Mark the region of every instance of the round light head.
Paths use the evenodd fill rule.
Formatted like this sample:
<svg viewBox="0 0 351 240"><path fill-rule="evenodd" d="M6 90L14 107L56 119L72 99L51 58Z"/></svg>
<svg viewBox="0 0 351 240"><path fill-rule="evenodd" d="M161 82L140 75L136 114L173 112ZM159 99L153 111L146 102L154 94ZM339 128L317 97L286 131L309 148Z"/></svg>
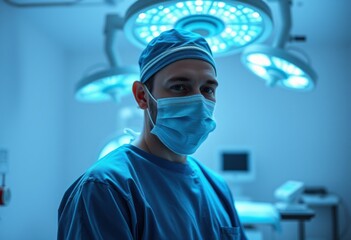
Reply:
<svg viewBox="0 0 351 240"><path fill-rule="evenodd" d="M311 90L315 87L317 76L313 69L303 61L285 50L270 47L262 45L253 45L246 48L243 52L242 57L242 61L245 66L254 73L263 79L266 80L268 85L272 86L276 85L282 87L297 90Z"/></svg>
<svg viewBox="0 0 351 240"><path fill-rule="evenodd" d="M269 7L262 0L224 0L220 1L206 0L181 1L169 0L163 1L151 0L136 1L128 10L126 14L124 29L127 36L135 45L144 48L153 38L158 36L161 32L175 28L191 31L202 35L208 42L214 55L219 56L227 55L233 53L238 52L248 45L257 42L264 41L270 34L272 30L272 19Z"/></svg>
<svg viewBox="0 0 351 240"><path fill-rule="evenodd" d="M117 67L101 71L100 71L84 78L78 83L76 91L76 97L79 101L90 102L99 102L113 100L118 101L119 98L131 93L132 85L135 80L139 79L139 71L137 67Z"/></svg>

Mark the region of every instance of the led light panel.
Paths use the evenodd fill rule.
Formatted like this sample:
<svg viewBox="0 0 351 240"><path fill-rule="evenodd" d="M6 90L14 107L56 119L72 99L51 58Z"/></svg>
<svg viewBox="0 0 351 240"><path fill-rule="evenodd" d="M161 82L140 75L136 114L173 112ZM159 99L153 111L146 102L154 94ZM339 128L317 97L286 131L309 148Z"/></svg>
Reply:
<svg viewBox="0 0 351 240"><path fill-rule="evenodd" d="M242 61L247 68L263 79L266 80L267 84L272 86L276 85L287 88L298 90L310 90L314 88L317 77L316 73L304 62L285 50L259 45L252 45L245 49L242 56Z"/></svg>
<svg viewBox="0 0 351 240"><path fill-rule="evenodd" d="M107 70L98 72L94 74L82 79L77 86L76 95L77 100L81 101L90 102L99 102L113 100L117 101L121 97L131 93L132 85L134 81L139 79L138 67L117 67Z"/></svg>
<svg viewBox="0 0 351 240"><path fill-rule="evenodd" d="M134 3L129 9L126 14L124 29L127 36L133 43L142 48L155 37L156 37L162 32L174 28L184 29L198 33L205 37L209 44L215 56L225 55L239 51L244 47L255 42L263 41L268 37L272 30L272 21L270 9L264 2L260 0L212 1L208 0L184 1L178 1L170 0L166 1L145 0Z"/></svg>

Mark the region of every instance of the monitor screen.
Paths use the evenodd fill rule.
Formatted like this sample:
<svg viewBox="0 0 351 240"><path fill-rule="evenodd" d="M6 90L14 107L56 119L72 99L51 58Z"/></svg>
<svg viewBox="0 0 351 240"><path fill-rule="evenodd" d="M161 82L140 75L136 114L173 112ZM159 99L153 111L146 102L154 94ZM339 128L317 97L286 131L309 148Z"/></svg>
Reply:
<svg viewBox="0 0 351 240"><path fill-rule="evenodd" d="M248 152L243 152L231 153L225 152L223 153L222 154L222 169L225 171L233 171L246 172L250 170L249 167Z"/></svg>
<svg viewBox="0 0 351 240"><path fill-rule="evenodd" d="M219 153L220 172L227 181L234 182L246 182L254 180L254 173L253 160L252 156L251 151L244 149L226 149L224 150L220 150Z"/></svg>

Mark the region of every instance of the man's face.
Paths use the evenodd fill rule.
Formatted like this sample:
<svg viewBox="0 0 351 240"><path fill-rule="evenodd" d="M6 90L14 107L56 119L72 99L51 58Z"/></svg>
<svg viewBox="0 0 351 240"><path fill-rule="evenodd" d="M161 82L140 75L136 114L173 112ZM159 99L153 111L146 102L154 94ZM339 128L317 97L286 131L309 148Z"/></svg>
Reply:
<svg viewBox="0 0 351 240"><path fill-rule="evenodd" d="M218 83L216 79L215 72L211 64L201 60L189 59L177 61L167 66L154 75L154 80L152 94L156 99L163 98L188 96L198 94L202 94L206 98L212 101L216 101L215 93Z"/></svg>
<svg viewBox="0 0 351 240"><path fill-rule="evenodd" d="M187 59L183 60L177 61L167 66L155 74L153 81L152 94L156 100L161 98L178 97L189 96L197 94L202 94L206 98L212 101L216 101L215 95L218 84L214 69L211 64L207 63L206 61L191 59ZM150 113L153 120L155 123L157 112L157 107L155 102L149 97L149 103Z"/></svg>

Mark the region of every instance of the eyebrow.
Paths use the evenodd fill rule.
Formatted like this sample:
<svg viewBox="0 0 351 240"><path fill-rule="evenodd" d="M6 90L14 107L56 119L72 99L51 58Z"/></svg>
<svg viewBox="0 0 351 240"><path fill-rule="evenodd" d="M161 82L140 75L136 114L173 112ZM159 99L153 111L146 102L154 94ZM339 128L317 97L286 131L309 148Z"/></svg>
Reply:
<svg viewBox="0 0 351 240"><path fill-rule="evenodd" d="M177 82L191 82L192 80L186 77L180 76L178 77L174 77L167 80L168 83ZM210 79L206 81L206 84L209 84L217 86L219 85L218 82L218 81Z"/></svg>
<svg viewBox="0 0 351 240"><path fill-rule="evenodd" d="M219 85L217 80L207 80L206 83L208 83L212 85L218 86Z"/></svg>

